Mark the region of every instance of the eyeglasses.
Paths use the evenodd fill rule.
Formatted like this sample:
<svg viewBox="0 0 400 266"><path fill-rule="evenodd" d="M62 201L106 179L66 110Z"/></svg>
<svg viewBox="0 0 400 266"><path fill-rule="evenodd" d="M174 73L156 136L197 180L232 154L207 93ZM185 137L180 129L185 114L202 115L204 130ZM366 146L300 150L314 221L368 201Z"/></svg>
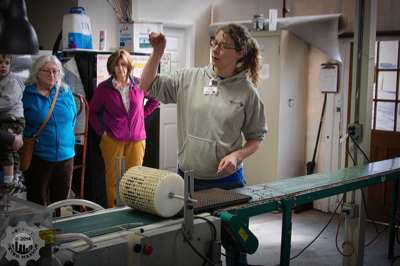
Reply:
<svg viewBox="0 0 400 266"><path fill-rule="evenodd" d="M61 71L57 70L43 69L39 70L47 74L48 75L54 74L52 75L57 76L61 73L59 72Z"/></svg>
<svg viewBox="0 0 400 266"><path fill-rule="evenodd" d="M211 39L210 41L210 45L213 49L218 47L220 49L236 49L236 47L234 45L223 42L219 42L215 39Z"/></svg>

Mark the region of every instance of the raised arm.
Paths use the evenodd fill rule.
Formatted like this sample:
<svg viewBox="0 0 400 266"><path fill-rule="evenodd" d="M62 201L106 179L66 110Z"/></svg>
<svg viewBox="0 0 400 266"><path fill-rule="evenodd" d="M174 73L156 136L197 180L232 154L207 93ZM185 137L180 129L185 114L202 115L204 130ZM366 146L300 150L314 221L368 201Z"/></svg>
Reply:
<svg viewBox="0 0 400 266"><path fill-rule="evenodd" d="M141 76L141 88L147 92L156 76L159 63L162 56L163 56L166 45L166 40L165 36L161 33L157 33L151 32L149 35L150 44L151 44L153 48L153 52L150 56L149 60L146 63Z"/></svg>

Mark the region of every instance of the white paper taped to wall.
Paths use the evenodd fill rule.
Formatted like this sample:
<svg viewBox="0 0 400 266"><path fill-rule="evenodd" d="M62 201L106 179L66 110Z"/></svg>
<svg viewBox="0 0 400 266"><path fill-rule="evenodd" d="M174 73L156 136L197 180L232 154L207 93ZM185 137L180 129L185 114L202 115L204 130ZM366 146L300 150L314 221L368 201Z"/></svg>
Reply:
<svg viewBox="0 0 400 266"><path fill-rule="evenodd" d="M261 76L260 74L261 79L265 79L263 80L269 79L269 72L270 72L269 68L269 64L263 64L261 70Z"/></svg>
<svg viewBox="0 0 400 266"><path fill-rule="evenodd" d="M338 66L333 64L331 65L327 65L323 64L322 66L321 64L320 75L320 86L321 92L337 92L338 88Z"/></svg>
<svg viewBox="0 0 400 266"><path fill-rule="evenodd" d="M278 12L277 9L270 9L269 12L269 28L268 26L269 31L276 31L277 29L277 16Z"/></svg>

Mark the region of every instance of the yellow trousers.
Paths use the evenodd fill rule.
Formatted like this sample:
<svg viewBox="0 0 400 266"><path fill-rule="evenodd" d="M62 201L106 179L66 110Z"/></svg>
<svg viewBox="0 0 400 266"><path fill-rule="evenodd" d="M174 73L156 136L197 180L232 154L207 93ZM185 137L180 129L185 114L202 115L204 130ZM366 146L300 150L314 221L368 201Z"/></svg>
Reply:
<svg viewBox="0 0 400 266"><path fill-rule="evenodd" d="M104 134L101 139L100 146L101 151L105 164L107 207L110 208L115 207L116 191L115 160L120 157L124 157L126 170L134 166L142 165L145 151L145 147L146 143L145 140L128 142L123 142L115 140L110 137Z"/></svg>

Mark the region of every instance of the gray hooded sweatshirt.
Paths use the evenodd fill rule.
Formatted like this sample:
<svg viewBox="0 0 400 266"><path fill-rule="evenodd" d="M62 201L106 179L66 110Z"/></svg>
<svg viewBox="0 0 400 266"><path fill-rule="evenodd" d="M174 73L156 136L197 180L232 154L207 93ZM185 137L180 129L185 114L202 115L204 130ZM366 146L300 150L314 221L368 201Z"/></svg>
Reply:
<svg viewBox="0 0 400 266"><path fill-rule="evenodd" d="M19 118L23 117L23 108L22 97L23 93L24 85L21 79L13 74L10 74L0 80L0 120L4 120L8 119L12 117Z"/></svg>
<svg viewBox="0 0 400 266"><path fill-rule="evenodd" d="M243 147L243 137L247 140L257 139L262 141L267 131L263 104L253 84L248 80L246 72L239 73L232 77L224 79L219 78L211 66L203 68L196 68L180 70L168 75L158 75L149 89L149 94L164 103L177 103L178 149L178 165L184 171L192 171L194 177L200 179L213 179L224 178L221 174L217 175L217 169L220 161L227 155ZM212 92L205 87L213 87Z"/></svg>

